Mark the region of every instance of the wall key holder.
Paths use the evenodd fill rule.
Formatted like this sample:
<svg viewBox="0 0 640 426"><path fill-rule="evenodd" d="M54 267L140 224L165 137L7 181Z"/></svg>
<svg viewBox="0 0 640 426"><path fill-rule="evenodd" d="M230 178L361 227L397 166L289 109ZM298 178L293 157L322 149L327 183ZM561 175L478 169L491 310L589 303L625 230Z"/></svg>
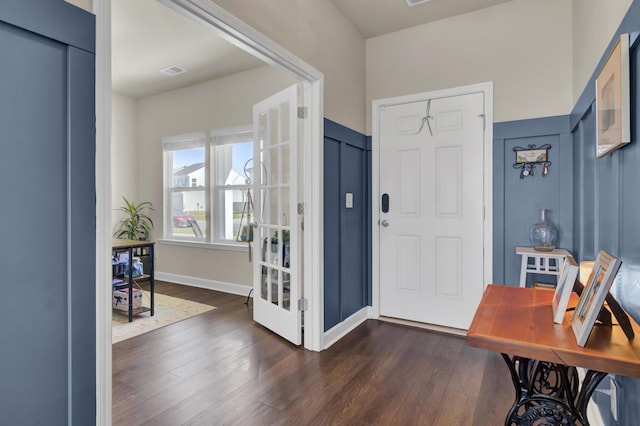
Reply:
<svg viewBox="0 0 640 426"><path fill-rule="evenodd" d="M548 168L552 163L548 159L548 150L552 148L550 144L546 144L538 147L534 145L529 145L525 148L517 146L513 148L516 156L516 161L513 165L513 168L520 169L520 179L523 179L528 176L533 176L533 172L536 165L542 165L542 169L541 174L544 178L548 172Z"/></svg>

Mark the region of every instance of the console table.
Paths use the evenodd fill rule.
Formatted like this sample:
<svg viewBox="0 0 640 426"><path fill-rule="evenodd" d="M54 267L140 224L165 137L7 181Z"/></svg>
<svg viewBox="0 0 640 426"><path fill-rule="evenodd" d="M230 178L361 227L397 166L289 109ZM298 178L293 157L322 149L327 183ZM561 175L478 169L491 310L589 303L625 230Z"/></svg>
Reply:
<svg viewBox="0 0 640 426"><path fill-rule="evenodd" d="M578 346L569 321L572 311L567 312L563 324L554 324L552 320L552 299L555 292L544 289L488 285L467 335L468 345L501 353L510 371L515 390L515 402L506 417L505 425L563 424L572 425L577 424L588 425L586 410L590 397L600 381L609 373L640 378L640 341L629 341L620 327L595 326L585 347ZM580 385L576 367L588 369ZM632 326L637 335L640 327L632 320Z"/></svg>
<svg viewBox="0 0 640 426"><path fill-rule="evenodd" d="M138 314L143 312L150 311L150 315L154 316L154 249L155 243L151 241L125 240L115 238L112 242L112 252L128 252L128 260L127 271L125 277L129 294L128 301L128 321L132 323L134 314ZM137 308L133 309L133 285L134 279L132 266L134 254L138 253L140 256L144 250L148 250L148 254L151 259L147 268L148 273L142 277L148 277L150 281L150 307Z"/></svg>

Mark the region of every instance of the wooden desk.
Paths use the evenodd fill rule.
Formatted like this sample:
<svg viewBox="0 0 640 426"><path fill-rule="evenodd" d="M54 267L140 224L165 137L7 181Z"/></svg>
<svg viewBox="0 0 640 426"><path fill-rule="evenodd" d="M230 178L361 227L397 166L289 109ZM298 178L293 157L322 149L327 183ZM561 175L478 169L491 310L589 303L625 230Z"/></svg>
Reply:
<svg viewBox="0 0 640 426"><path fill-rule="evenodd" d="M128 321L133 322L133 315L143 312L150 311L150 315L153 316L155 312L154 299L154 250L155 242L149 241L128 240L118 239L112 239L112 252L128 252L128 266L126 280L129 294ZM134 254L137 250L142 250L146 248L149 251L150 263L147 268L150 282L150 308L133 308L133 285L134 281L132 265Z"/></svg>
<svg viewBox="0 0 640 426"><path fill-rule="evenodd" d="M553 324L551 304L554 292L542 289L489 285L477 310L467 336L467 343L472 346L501 353L510 370L516 393L515 403L507 415L505 424L534 424L535 420L548 419L549 415L559 416L570 424L588 425L586 414L587 403L600 380L609 373L640 378L640 341L629 341L619 327L595 327L585 347L578 346L569 321L573 311L567 312L563 325ZM580 387L576 367L582 367L588 370ZM635 333L640 333L640 327L632 321Z"/></svg>

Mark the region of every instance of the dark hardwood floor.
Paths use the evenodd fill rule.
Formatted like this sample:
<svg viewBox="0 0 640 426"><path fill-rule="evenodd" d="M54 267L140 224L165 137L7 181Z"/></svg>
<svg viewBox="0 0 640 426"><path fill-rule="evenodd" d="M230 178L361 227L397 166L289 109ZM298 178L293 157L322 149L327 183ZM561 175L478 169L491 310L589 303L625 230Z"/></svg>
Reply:
<svg viewBox="0 0 640 426"><path fill-rule="evenodd" d="M290 344L252 321L251 307L244 304L246 298L208 290L157 282L157 292L216 306L215 310L113 345L113 425L120 425L424 425L468 425L489 426L502 424L514 397L509 373L499 355L467 346L464 339L392 323L369 320L327 350L319 353L303 350Z"/></svg>

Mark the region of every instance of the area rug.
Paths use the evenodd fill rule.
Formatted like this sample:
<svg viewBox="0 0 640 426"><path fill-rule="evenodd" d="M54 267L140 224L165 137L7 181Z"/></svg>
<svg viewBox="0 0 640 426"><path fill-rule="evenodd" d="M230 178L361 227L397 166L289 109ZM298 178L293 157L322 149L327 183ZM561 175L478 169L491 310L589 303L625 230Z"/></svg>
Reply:
<svg viewBox="0 0 640 426"><path fill-rule="evenodd" d="M134 316L133 322L129 323L126 311L121 312L114 310L112 316L112 343L116 343L148 332L183 320L215 309L215 307L191 301L156 293L155 296L155 309L154 316L150 316L149 312L144 313ZM149 304L148 292L145 292L144 304Z"/></svg>

